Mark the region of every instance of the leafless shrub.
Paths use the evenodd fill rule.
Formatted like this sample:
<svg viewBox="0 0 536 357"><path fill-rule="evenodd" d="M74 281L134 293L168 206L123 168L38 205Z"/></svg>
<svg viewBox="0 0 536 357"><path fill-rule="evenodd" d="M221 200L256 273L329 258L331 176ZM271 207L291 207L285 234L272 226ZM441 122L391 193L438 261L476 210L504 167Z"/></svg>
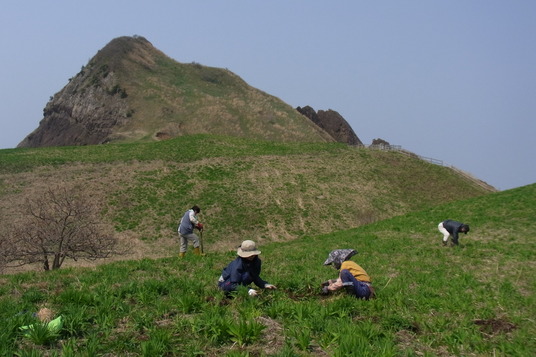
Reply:
<svg viewBox="0 0 536 357"><path fill-rule="evenodd" d="M36 263L41 263L44 270L59 269L67 258L77 261L79 259L94 260L107 257L117 252L118 241L113 232L101 219L98 202L90 195L76 186L61 185L47 188L43 192L37 193L28 198L19 206L13 208L15 212L11 215L12 219L1 232L0 239L0 267L13 267Z"/></svg>

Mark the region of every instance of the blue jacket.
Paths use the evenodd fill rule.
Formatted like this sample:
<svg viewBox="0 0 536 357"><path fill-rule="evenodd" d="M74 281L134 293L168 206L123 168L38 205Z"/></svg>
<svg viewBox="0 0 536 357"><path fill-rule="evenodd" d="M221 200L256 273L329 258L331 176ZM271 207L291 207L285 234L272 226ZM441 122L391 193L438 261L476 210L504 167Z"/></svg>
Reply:
<svg viewBox="0 0 536 357"><path fill-rule="evenodd" d="M267 282L260 278L261 266L262 262L257 256L254 260L250 261L244 258L238 257L222 270L222 277L223 281L219 281L218 285L221 289L227 292L234 291L240 286L246 286L253 283L260 288L265 288Z"/></svg>
<svg viewBox="0 0 536 357"><path fill-rule="evenodd" d="M456 221L450 220L446 220L441 223L443 223L443 227L451 234L454 242L458 242L458 234L463 223Z"/></svg>

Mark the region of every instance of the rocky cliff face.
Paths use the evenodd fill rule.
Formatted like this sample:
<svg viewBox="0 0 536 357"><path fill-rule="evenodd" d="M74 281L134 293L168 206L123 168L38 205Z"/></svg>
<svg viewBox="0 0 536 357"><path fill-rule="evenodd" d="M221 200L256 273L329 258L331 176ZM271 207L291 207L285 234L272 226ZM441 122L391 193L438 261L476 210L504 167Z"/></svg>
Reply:
<svg viewBox="0 0 536 357"><path fill-rule="evenodd" d="M339 113L330 109L326 111L320 110L317 113L311 106L306 106L304 107L296 107L297 111L304 115L334 138L338 142L346 143L350 145L357 146L364 145L347 122Z"/></svg>
<svg viewBox="0 0 536 357"><path fill-rule="evenodd" d="M98 86L85 86L88 74L80 74L73 80L48 103L44 109L44 117L37 128L20 143L17 147L31 147L102 144L109 141L114 128L123 125L128 119L129 114L128 103L125 99L125 93L120 93L114 89L114 75L110 74L107 78L100 78Z"/></svg>
<svg viewBox="0 0 536 357"><path fill-rule="evenodd" d="M70 79L68 84L59 92L54 95L44 108L43 117L38 127L21 142L17 147L31 147L102 144L111 140L114 129L123 125L127 122L131 114L129 109L128 94L121 86L118 75L121 53L117 53L118 47L123 49L123 55L133 54L136 48L151 46L149 42L143 38L117 39L113 41L97 54L75 77Z"/></svg>

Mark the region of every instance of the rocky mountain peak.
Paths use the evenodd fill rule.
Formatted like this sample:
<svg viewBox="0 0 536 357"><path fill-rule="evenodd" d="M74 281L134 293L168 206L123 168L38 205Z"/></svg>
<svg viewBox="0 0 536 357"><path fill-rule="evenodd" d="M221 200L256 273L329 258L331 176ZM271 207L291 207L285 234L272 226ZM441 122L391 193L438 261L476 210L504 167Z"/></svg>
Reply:
<svg viewBox="0 0 536 357"><path fill-rule="evenodd" d="M197 134L209 134L244 137L255 139L294 142L328 142L336 140L358 146L360 142L346 122L337 112L329 111L310 112L321 119L312 122L281 100L249 85L238 76L226 69L204 66L195 62L187 64L178 62L158 50L146 38L139 36L114 38L93 56L85 66L60 91L53 95L43 110L43 117L37 128L19 143L18 147L68 146L102 144L112 142L124 142L165 140L179 136Z"/></svg>

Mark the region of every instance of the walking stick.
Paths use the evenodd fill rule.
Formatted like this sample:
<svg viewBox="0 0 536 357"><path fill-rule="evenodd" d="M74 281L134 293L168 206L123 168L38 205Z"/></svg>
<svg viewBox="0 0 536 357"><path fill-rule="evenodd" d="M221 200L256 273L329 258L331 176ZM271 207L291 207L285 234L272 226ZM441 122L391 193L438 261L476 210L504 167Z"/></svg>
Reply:
<svg viewBox="0 0 536 357"><path fill-rule="evenodd" d="M200 230L200 241L201 253L204 254L203 239L203 230Z"/></svg>

